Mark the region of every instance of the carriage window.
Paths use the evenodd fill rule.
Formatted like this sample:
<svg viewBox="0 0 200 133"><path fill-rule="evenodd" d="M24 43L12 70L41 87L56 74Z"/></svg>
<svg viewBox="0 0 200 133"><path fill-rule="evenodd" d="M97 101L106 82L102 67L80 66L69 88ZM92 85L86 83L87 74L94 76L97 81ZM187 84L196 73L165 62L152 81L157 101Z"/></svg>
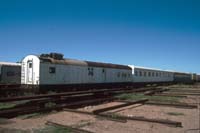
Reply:
<svg viewBox="0 0 200 133"><path fill-rule="evenodd" d="M161 72L159 72L159 76L161 77Z"/></svg>
<svg viewBox="0 0 200 133"><path fill-rule="evenodd" d="M140 73L140 76L142 76L142 71L138 72Z"/></svg>
<svg viewBox="0 0 200 133"><path fill-rule="evenodd" d="M152 72L152 77L154 77L154 72Z"/></svg>
<svg viewBox="0 0 200 133"><path fill-rule="evenodd" d="M148 72L148 76L150 77L151 76L151 72Z"/></svg>
<svg viewBox="0 0 200 133"><path fill-rule="evenodd" d="M32 63L29 63L29 68L32 68Z"/></svg>
<svg viewBox="0 0 200 133"><path fill-rule="evenodd" d="M124 75L125 79L127 75L126 76L126 72Z"/></svg>
<svg viewBox="0 0 200 133"><path fill-rule="evenodd" d="M144 76L146 77L146 72L144 72Z"/></svg>
<svg viewBox="0 0 200 133"><path fill-rule="evenodd" d="M51 74L56 73L56 71L55 67L49 67L49 73L53 73Z"/></svg>
<svg viewBox="0 0 200 133"><path fill-rule="evenodd" d="M138 76L138 72L136 70L135 72L135 76Z"/></svg>
<svg viewBox="0 0 200 133"><path fill-rule="evenodd" d="M156 72L156 77L158 77L158 72Z"/></svg>

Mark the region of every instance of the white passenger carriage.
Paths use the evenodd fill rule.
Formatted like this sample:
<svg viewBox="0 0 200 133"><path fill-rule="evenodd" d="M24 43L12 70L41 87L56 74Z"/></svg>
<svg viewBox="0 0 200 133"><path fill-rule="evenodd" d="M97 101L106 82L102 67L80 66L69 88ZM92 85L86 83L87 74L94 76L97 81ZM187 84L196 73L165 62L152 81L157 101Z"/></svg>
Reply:
<svg viewBox="0 0 200 133"><path fill-rule="evenodd" d="M87 61L83 61L71 59L64 59L62 54L52 53L48 54L43 54L39 56L35 55L29 55L25 57L22 61L22 65L21 82L22 84L35 85L86 85L94 84L92 85L107 84L120 84L131 83L132 79L131 75L132 71L130 67L124 65L120 65L105 63L93 62Z"/></svg>
<svg viewBox="0 0 200 133"><path fill-rule="evenodd" d="M160 83L169 82L173 82L174 79L173 72L167 71L162 70L158 69L149 68L136 66L130 65L129 65L132 69L133 82L136 83L152 83L156 82L154 83L162 82Z"/></svg>
<svg viewBox="0 0 200 133"><path fill-rule="evenodd" d="M20 84L21 82L21 64L19 63L3 62L0 62L0 84Z"/></svg>
<svg viewBox="0 0 200 133"><path fill-rule="evenodd" d="M174 72L174 82L177 83L189 83L193 82L193 74L192 73L180 72Z"/></svg>

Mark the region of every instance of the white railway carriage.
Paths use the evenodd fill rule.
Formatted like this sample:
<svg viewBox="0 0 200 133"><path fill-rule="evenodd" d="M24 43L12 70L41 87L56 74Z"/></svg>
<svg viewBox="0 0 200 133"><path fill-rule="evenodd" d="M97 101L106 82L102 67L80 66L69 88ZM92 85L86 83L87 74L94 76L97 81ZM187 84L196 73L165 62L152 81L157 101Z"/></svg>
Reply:
<svg viewBox="0 0 200 133"><path fill-rule="evenodd" d="M132 71L130 67L124 65L120 65L104 63L93 62L87 61L83 61L71 59L64 59L62 54L52 53L48 54L43 54L39 56L33 55L29 55L25 57L22 61L21 83L23 84L36 85L71 85L82 84L80 85L87 84L85 85L94 84L98 84L127 83L131 83L132 79L131 75Z"/></svg>
<svg viewBox="0 0 200 133"><path fill-rule="evenodd" d="M189 83L193 82L192 78L192 74L191 73L181 72L174 72L174 82L177 83Z"/></svg>
<svg viewBox="0 0 200 133"><path fill-rule="evenodd" d="M163 83L161 82L173 82L174 79L173 72L156 69L150 68L141 67L137 66L129 65L132 69L132 75L134 84L135 83L152 83L156 82L155 83L159 82Z"/></svg>
<svg viewBox="0 0 200 133"><path fill-rule="evenodd" d="M21 80L21 64L19 63L3 62L0 62L0 84L20 84Z"/></svg>

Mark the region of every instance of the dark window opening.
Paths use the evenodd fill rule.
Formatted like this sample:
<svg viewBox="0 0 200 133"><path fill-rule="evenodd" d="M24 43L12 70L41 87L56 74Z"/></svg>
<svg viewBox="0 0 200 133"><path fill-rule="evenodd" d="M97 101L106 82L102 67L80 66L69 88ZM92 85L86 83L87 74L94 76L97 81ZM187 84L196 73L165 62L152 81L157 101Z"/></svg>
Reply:
<svg viewBox="0 0 200 133"><path fill-rule="evenodd" d="M142 71L140 71L140 76L142 76Z"/></svg>
<svg viewBox="0 0 200 133"><path fill-rule="evenodd" d="M146 72L144 72L144 76L146 77Z"/></svg>
<svg viewBox="0 0 200 133"><path fill-rule="evenodd" d="M148 76L150 77L151 76L151 72L148 72Z"/></svg>
<svg viewBox="0 0 200 133"><path fill-rule="evenodd" d="M29 63L29 68L32 68L32 63Z"/></svg>
<svg viewBox="0 0 200 133"><path fill-rule="evenodd" d="M56 71L55 67L49 67L49 73L53 73L52 74L56 73Z"/></svg>
<svg viewBox="0 0 200 133"><path fill-rule="evenodd" d="M152 76L154 77L154 72L152 72Z"/></svg>
<svg viewBox="0 0 200 133"><path fill-rule="evenodd" d="M136 70L135 72L135 76L138 76L138 72Z"/></svg>
<svg viewBox="0 0 200 133"><path fill-rule="evenodd" d="M102 69L102 73L105 73L105 69Z"/></svg>

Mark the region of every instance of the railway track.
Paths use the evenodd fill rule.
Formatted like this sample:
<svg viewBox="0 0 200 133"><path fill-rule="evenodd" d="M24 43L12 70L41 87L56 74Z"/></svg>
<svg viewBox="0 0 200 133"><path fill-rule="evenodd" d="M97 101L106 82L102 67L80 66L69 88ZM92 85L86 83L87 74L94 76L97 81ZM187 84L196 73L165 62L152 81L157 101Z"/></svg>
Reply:
<svg viewBox="0 0 200 133"><path fill-rule="evenodd" d="M161 103L149 101L147 99L139 101L120 101L112 96L123 93L141 93L145 95L151 96L158 95L167 95L163 92L172 90L170 88L158 87L148 87L146 88L121 88L111 89L91 90L83 91L67 92L51 94L44 94L29 96L12 97L6 98L0 98L0 102L3 103L12 102L27 101L27 102L17 105L11 108L7 109L0 110L0 117L5 118L13 118L22 115L37 113L45 113L50 112L54 110L59 111L65 111L78 113L82 114L91 115L112 121L124 123L128 121L142 121L144 122L157 123L177 127L182 127L182 123L177 121L173 121L166 119L152 119L144 117L129 116L116 114L114 110L114 114L105 113L105 112L125 107L130 106L135 103L143 105L166 106L171 107L191 109L197 108L197 105L178 104L180 103L175 104L169 103ZM101 104L106 102L111 102L114 101L123 103L123 104L105 108L99 109L95 111L90 112L86 112L77 110L77 108ZM62 126L67 126L65 125L59 125ZM177 94L173 94L174 96ZM50 106L48 105L50 102Z"/></svg>
<svg viewBox="0 0 200 133"><path fill-rule="evenodd" d="M88 105L97 104L114 100L116 100L113 96L118 94L125 93L143 93L147 95L151 95L165 91L167 91L170 89L165 89L158 87L149 87L145 88L136 88L138 89L132 88L123 88L109 89L93 90L81 91L69 92L50 94L44 94L29 96L12 97L6 98L0 98L1 103L5 102L28 101L22 104L19 104L11 108L7 109L0 110L0 117L11 118L21 115L33 113L38 112L46 112L54 110L61 110L64 108L75 108ZM48 104L49 103L54 103L50 106L47 106ZM175 106L179 106L177 105L172 105ZM154 105L156 105L155 102Z"/></svg>
<svg viewBox="0 0 200 133"><path fill-rule="evenodd" d="M158 90L161 88L153 88L147 87L149 88L140 88L136 89L132 88L123 88L111 89L93 90L83 91L69 92L50 94L45 94L30 96L11 97L7 98L0 98L0 102L2 103L6 102L11 102L26 101L25 103L21 104L19 104L9 109L6 109L0 110L0 117L15 117L18 115L23 115L23 114L46 111L50 111L56 109L61 109L65 107L76 107L85 106L85 104L98 104L99 102L98 103L99 100L103 102L108 101L109 101L114 98L112 96L123 93L138 93L145 92L151 90ZM50 107L45 107L47 106L45 105L49 103L54 103L54 106L49 108Z"/></svg>

